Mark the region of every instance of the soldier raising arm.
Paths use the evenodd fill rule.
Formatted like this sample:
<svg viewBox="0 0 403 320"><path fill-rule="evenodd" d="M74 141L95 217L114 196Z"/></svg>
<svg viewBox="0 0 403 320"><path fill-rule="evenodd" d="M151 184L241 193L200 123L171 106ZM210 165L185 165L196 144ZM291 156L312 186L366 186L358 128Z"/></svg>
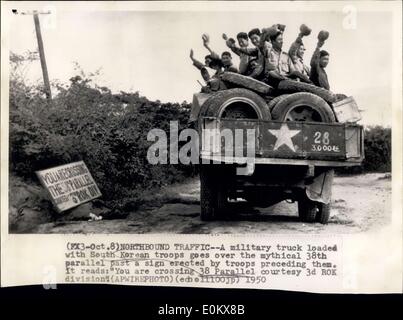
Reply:
<svg viewBox="0 0 403 320"><path fill-rule="evenodd" d="M264 29L265 36L263 40L269 45L266 55L265 69L265 73L267 78L267 83L275 87L278 85L279 81L286 79L289 73L289 67L288 63L289 57L286 52L282 51L283 39L283 34L286 26L280 24L276 24L271 27Z"/></svg>
<svg viewBox="0 0 403 320"><path fill-rule="evenodd" d="M239 56L240 60L239 67L239 73L244 75L248 75L248 70L249 64L251 57L247 54L240 52L236 46L235 45L235 40L226 36L226 34L223 34L223 38L226 42L227 46L232 50L232 52ZM248 48L248 36L245 32L241 32L237 34L237 36L238 44L240 48Z"/></svg>
<svg viewBox="0 0 403 320"><path fill-rule="evenodd" d="M233 52L239 55L243 54L252 57L256 57L255 67L249 76L256 79L260 79L263 75L264 68L265 64L265 54L264 50L262 50L260 38L261 34L260 29L256 28L249 31L248 36L255 48L239 47L236 46L235 41L230 41L231 39L226 42L227 44Z"/></svg>
<svg viewBox="0 0 403 320"><path fill-rule="evenodd" d="M206 83L207 82L208 82L210 78L210 76L206 67L206 66L210 66L209 65L212 60L211 56L209 55L208 54L205 58L205 65L199 61L194 58L194 53L192 48L190 51L190 59L192 60L193 64L196 68L200 70L202 77Z"/></svg>
<svg viewBox="0 0 403 320"><path fill-rule="evenodd" d="M303 23L300 27L300 32L297 38L290 47L289 52L289 56L290 78L296 78L305 82L310 83L309 77L310 73L310 67L304 63L303 58L305 51L305 47L302 40L303 37L310 35L311 31L312 30L305 25Z"/></svg>
<svg viewBox="0 0 403 320"><path fill-rule="evenodd" d="M221 60L224 70L224 71L228 71L238 73L238 69L234 66L232 62L232 58L231 54L227 51L223 52L220 57L217 53L212 50L209 45L209 38L207 34L204 34L202 37L204 47L209 51L212 58L217 60Z"/></svg>
<svg viewBox="0 0 403 320"><path fill-rule="evenodd" d="M327 74L325 69L329 62L329 53L324 50L320 50L324 43L329 37L329 33L326 31L320 31L318 35L318 41L317 46L315 50L311 59L311 68L310 79L316 86L324 88L330 90Z"/></svg>

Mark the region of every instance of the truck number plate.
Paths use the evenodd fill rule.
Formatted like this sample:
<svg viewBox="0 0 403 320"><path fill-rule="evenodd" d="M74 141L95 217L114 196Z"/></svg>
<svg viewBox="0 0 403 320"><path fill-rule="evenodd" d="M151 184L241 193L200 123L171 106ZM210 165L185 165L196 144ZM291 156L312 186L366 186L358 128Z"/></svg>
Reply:
<svg viewBox="0 0 403 320"><path fill-rule="evenodd" d="M339 145L331 144L329 131L326 131L322 133L321 131L316 131L314 134L314 143L311 144L311 151L317 151L340 152L340 148Z"/></svg>
<svg viewBox="0 0 403 320"><path fill-rule="evenodd" d="M316 125L312 125L310 126L305 126L304 135L304 148L306 153L310 154L314 154L341 155L345 153L345 147L344 128L340 126Z"/></svg>

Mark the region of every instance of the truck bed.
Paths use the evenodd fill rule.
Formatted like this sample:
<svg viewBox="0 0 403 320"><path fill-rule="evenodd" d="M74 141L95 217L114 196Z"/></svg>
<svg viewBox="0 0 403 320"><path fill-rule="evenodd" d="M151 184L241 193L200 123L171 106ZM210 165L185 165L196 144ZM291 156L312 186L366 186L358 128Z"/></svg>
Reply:
<svg viewBox="0 0 403 320"><path fill-rule="evenodd" d="M333 167L344 166L355 166L360 164L364 158L363 137L363 127L357 124L341 123L293 122L284 122L249 119L231 119L211 117L203 117L199 123L199 130L201 130L201 146L200 155L202 159L228 163L244 163L253 156L255 163L259 164L309 165ZM250 143L248 152L248 137Z"/></svg>

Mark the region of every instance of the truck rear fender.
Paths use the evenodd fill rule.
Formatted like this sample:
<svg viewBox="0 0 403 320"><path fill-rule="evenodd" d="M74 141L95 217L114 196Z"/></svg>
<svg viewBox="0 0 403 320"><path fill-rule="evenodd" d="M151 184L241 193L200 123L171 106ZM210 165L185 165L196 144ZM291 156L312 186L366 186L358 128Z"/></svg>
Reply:
<svg viewBox="0 0 403 320"><path fill-rule="evenodd" d="M307 196L310 200L320 202L325 204L329 204L331 200L331 196L332 186L334 175L334 168L329 170L319 175L314 178L312 183L306 186L305 191Z"/></svg>

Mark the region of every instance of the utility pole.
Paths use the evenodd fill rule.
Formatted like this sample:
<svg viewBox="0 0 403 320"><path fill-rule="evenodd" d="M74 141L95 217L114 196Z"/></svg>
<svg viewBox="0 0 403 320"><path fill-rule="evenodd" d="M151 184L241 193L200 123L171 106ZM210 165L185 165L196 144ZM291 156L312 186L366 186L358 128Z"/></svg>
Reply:
<svg viewBox="0 0 403 320"><path fill-rule="evenodd" d="M38 44L38 48L40 59L43 77L45 89L46 96L48 100L51 100L52 96L51 95L51 91L48 73L45 56L43 43L40 26L39 18L38 14L48 14L52 13L50 11L44 12L39 12L35 10L36 11L30 12L21 12L22 15L33 15L37 40ZM13 10L13 13L18 14L16 13L18 12Z"/></svg>
<svg viewBox="0 0 403 320"><path fill-rule="evenodd" d="M46 62L45 57L43 42L41 32L39 19L37 11L34 11L33 14L34 21L37 39L41 65L45 88L46 95L47 99L51 100L52 96L51 95L51 91L49 79Z"/></svg>

